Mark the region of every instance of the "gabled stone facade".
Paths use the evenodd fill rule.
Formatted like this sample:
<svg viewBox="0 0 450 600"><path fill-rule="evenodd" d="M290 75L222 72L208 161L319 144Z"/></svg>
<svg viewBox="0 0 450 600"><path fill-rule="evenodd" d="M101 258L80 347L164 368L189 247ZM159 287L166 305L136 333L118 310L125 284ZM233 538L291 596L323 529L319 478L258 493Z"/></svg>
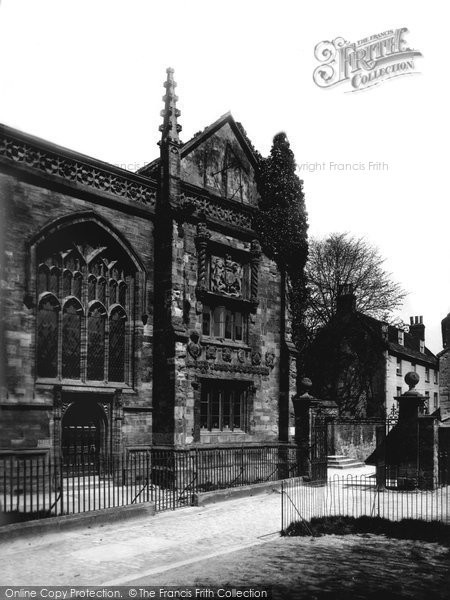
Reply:
<svg viewBox="0 0 450 600"><path fill-rule="evenodd" d="M207 444L246 444L287 441L290 423L289 401L295 392L295 356L284 333L287 329L280 273L275 264L263 254L251 222L258 205L257 162L244 134L229 113L184 145L180 141L173 71L168 69L159 158L135 174L2 126L0 130L0 191L3 255L1 301L2 348L0 450L4 453L64 453L71 444L91 443L101 453L111 454L160 444L179 447ZM76 437L85 430L87 442Z"/></svg>

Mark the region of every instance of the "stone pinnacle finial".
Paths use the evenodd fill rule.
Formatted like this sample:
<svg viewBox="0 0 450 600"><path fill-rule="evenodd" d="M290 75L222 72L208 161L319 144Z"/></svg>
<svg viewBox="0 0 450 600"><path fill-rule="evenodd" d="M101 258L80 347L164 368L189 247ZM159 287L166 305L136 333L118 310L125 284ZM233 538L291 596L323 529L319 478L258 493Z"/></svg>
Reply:
<svg viewBox="0 0 450 600"><path fill-rule="evenodd" d="M167 78L163 85L166 89L166 93L162 98L165 104L164 108L160 113L163 118L163 124L158 128L162 133L161 143L168 142L180 145L179 135L178 135L182 128L177 122L177 119L181 113L176 107L176 103L178 99L175 93L176 82L173 79L174 69L169 67L166 71L167 73Z"/></svg>

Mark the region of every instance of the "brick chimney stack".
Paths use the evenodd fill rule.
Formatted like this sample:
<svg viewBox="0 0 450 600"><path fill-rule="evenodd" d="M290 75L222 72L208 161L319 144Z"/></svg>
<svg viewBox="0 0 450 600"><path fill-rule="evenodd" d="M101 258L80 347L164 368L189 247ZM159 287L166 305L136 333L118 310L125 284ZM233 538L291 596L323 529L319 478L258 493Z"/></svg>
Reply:
<svg viewBox="0 0 450 600"><path fill-rule="evenodd" d="M415 339L425 341L425 326L423 323L423 316L410 316L410 323L409 332Z"/></svg>
<svg viewBox="0 0 450 600"><path fill-rule="evenodd" d="M350 283L346 284L340 284L338 288L337 304L336 305L337 309L337 313L351 313L356 311L356 297L354 293L353 284Z"/></svg>

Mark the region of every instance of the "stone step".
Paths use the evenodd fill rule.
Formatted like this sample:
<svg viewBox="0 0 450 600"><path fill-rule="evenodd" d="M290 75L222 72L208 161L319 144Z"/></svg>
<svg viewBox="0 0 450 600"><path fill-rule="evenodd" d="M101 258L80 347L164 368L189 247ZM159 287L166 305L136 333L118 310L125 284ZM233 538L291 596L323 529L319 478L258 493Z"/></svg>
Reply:
<svg viewBox="0 0 450 600"><path fill-rule="evenodd" d="M327 457L327 464L328 468L339 469L343 470L344 469L348 469L361 468L366 466L365 464L356 459L347 457L342 455L331 455Z"/></svg>

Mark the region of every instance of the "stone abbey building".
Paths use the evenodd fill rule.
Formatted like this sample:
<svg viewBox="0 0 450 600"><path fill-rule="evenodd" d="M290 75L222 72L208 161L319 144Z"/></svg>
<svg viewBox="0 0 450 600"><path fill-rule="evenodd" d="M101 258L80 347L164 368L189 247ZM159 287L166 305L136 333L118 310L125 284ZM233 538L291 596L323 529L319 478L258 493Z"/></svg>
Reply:
<svg viewBox="0 0 450 600"><path fill-rule="evenodd" d="M0 451L3 455L44 454L66 455L71 449L88 445L101 455L112 455L157 445L181 448L220 445L247 445L288 440L291 429L289 402L295 391L295 356L288 338L281 278L275 264L263 254L251 221L258 208L257 162L246 134L228 113L184 145L180 141L173 71L168 68L159 157L135 174L3 126L0 130L1 272L1 388Z"/></svg>

